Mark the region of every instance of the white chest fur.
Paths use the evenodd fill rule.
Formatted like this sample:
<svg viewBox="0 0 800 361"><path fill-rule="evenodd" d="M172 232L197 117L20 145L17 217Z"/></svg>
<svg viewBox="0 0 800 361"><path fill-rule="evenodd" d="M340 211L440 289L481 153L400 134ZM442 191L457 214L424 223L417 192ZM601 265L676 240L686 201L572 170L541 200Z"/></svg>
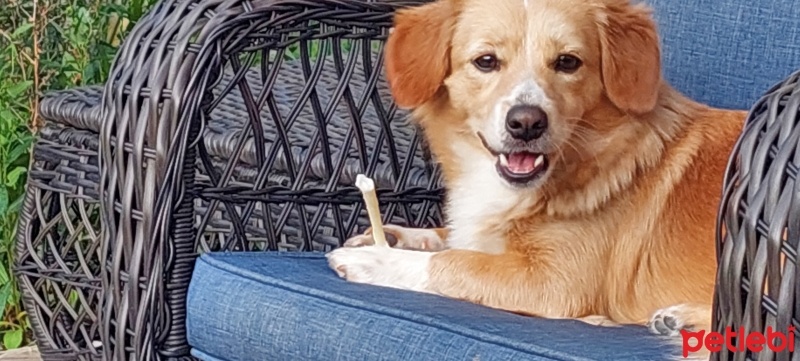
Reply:
<svg viewBox="0 0 800 361"><path fill-rule="evenodd" d="M495 160L487 154L473 149L465 145L455 143L460 164L461 175L451 183L448 192L447 217L450 230L447 241L449 248L474 250L493 254L502 253L506 246L506 234L509 218L514 216L515 211L528 207L528 202L522 200L520 193L505 183L495 171Z"/></svg>

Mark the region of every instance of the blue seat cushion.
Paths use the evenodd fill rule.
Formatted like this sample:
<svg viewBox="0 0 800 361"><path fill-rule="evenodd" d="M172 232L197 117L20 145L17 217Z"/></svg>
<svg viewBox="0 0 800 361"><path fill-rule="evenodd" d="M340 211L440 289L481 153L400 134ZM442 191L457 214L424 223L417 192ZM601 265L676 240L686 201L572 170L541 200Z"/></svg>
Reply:
<svg viewBox="0 0 800 361"><path fill-rule="evenodd" d="M187 332L193 355L206 361L321 360L412 360L416 361L523 360L662 360L681 353L679 347L670 344L663 338L651 335L644 327L632 326L610 328L591 326L575 320L554 320L522 316L438 296L346 282L340 279L328 268L325 257L318 253L211 253L199 257L191 282L187 302Z"/></svg>
<svg viewBox="0 0 800 361"><path fill-rule="evenodd" d="M653 8L661 39L663 72L666 79L676 88L691 98L716 107L731 109L750 109L762 94L800 68L800 27L796 19L800 19L800 1L794 0L643 0Z"/></svg>

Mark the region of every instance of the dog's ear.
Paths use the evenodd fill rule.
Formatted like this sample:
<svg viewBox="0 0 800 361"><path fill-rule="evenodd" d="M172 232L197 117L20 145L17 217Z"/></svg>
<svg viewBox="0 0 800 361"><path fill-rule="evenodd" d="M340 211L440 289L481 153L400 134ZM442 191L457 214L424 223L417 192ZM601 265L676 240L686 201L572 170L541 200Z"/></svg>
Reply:
<svg viewBox="0 0 800 361"><path fill-rule="evenodd" d="M423 6L400 10L394 16L394 27L387 41L385 52L386 75L396 104L404 108L414 108L429 100L438 91L449 71L449 49L456 16L456 0L440 0Z"/></svg>
<svg viewBox="0 0 800 361"><path fill-rule="evenodd" d="M659 41L656 25L649 9L643 5L631 5L628 0L608 2L598 19L602 56L601 61L603 82L609 99L620 109L629 112L640 114L649 112L655 107L661 83L661 65Z"/></svg>

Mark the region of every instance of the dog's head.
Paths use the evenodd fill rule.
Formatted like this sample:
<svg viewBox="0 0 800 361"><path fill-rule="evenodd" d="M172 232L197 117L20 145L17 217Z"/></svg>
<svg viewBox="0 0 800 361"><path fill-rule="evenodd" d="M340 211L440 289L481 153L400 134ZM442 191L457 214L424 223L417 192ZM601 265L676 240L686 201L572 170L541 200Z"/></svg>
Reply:
<svg viewBox="0 0 800 361"><path fill-rule="evenodd" d="M533 187L545 181L554 162L570 162L563 156L565 148L575 145L582 122L587 123L587 114L601 108L623 115L648 113L655 107L661 82L659 49L656 28L647 8L631 4L626 0L440 0L433 3L400 11L395 16L395 26L386 45L386 68L393 95L398 105L409 109L444 103L453 112L461 114L453 131L474 138L474 144L485 147L496 160L495 165L498 175L515 187ZM620 124L587 124L594 128L609 128ZM431 114L427 122L437 122L436 113Z"/></svg>

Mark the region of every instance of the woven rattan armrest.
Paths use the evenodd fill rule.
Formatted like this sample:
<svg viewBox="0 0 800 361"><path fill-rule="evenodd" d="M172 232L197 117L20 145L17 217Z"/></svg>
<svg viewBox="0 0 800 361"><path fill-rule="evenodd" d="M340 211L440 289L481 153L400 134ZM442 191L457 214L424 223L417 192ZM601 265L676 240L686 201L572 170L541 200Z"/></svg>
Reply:
<svg viewBox="0 0 800 361"><path fill-rule="evenodd" d="M770 89L751 107L741 136L731 153L725 176L723 195L718 217L717 240L718 272L714 303L713 330L722 334L742 331L749 342L754 331L766 335L772 332L786 334L790 328L794 328L793 337L798 337L800 304L800 289L798 259L800 251L800 127L800 71L796 71ZM796 360L800 353L786 348L777 352L758 352L756 348L744 347L744 340L739 340L734 351L724 346L712 355L711 360Z"/></svg>
<svg viewBox="0 0 800 361"><path fill-rule="evenodd" d="M387 220L426 227L441 223L439 205L442 195L436 168L426 165L421 139L393 103L382 78L382 45L396 9L420 2L331 0L296 1L166 1L159 3L132 31L117 57L103 95L100 157L103 218L103 284L102 333L103 352L108 359L153 359L189 357L185 326L185 297L196 255L204 251L274 250L287 243L299 251L333 248L366 221L357 190L348 183L357 171L385 180L379 190ZM212 136L215 112L230 97L239 98L245 109L237 134L220 143L228 152L227 158L214 157L208 138ZM286 80L284 69L294 55L303 88L282 98L276 90ZM229 229L214 228L214 219L222 212L229 221ZM313 134L293 137L300 124L312 124ZM256 240L256 229L266 230L263 241ZM196 213L198 203L208 210L203 216ZM320 226L326 220L335 224L328 229ZM288 231L292 223L297 231Z"/></svg>

